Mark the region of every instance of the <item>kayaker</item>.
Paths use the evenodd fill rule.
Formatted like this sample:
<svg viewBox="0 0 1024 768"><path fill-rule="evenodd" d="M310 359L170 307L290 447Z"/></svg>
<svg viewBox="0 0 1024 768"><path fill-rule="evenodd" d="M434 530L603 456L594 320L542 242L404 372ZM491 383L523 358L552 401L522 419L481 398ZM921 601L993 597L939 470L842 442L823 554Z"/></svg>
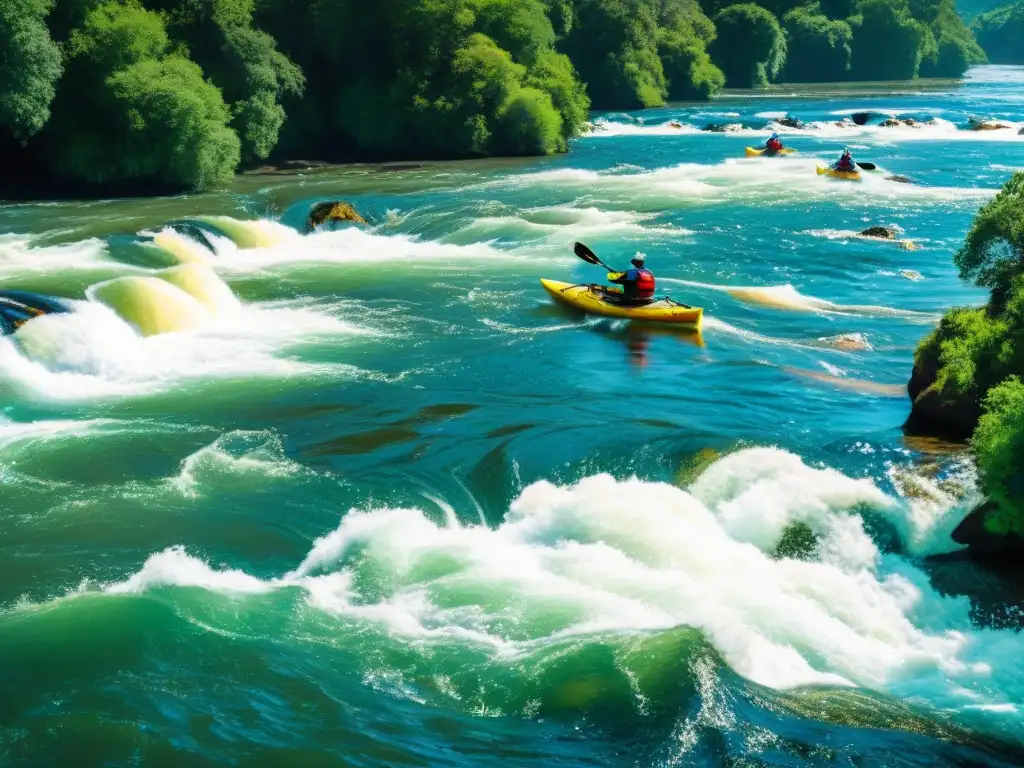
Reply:
<svg viewBox="0 0 1024 768"><path fill-rule="evenodd" d="M765 151L771 153L777 153L783 150L783 145L777 133L773 133L767 141L765 145Z"/></svg>
<svg viewBox="0 0 1024 768"><path fill-rule="evenodd" d="M856 171L856 166L852 158L849 148L845 148L843 154L837 163L833 166L834 170L848 172Z"/></svg>
<svg viewBox="0 0 1024 768"><path fill-rule="evenodd" d="M645 256L640 252L630 261L634 268L615 276L609 275L609 280L622 286L621 294L623 303L646 303L654 298L656 283L653 273L645 268Z"/></svg>

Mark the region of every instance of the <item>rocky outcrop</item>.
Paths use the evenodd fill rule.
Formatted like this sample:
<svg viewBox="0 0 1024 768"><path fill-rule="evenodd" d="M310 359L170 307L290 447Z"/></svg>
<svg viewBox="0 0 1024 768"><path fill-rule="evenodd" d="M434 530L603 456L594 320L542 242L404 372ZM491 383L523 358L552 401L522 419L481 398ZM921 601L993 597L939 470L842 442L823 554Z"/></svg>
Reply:
<svg viewBox="0 0 1024 768"><path fill-rule="evenodd" d="M897 235L895 230L888 227L876 226L863 230L860 234L861 236L866 237L883 239L888 240L895 240Z"/></svg>
<svg viewBox="0 0 1024 768"><path fill-rule="evenodd" d="M870 112L858 112L851 115L851 119L853 123L859 126L863 126L868 123L872 116Z"/></svg>
<svg viewBox="0 0 1024 768"><path fill-rule="evenodd" d="M308 215L306 225L307 231L311 231L327 222L348 222L366 225L366 221L355 209L351 204L338 201L328 201L315 204Z"/></svg>
<svg viewBox="0 0 1024 768"><path fill-rule="evenodd" d="M941 436L959 440L968 440L980 418L980 407L972 393L959 393L940 387L937 382L940 366L938 357L939 347L936 337L932 336L925 340L919 348L915 357L915 363L907 389L912 405L911 412L903 427L904 431L909 434Z"/></svg>
<svg viewBox="0 0 1024 768"><path fill-rule="evenodd" d="M969 122L968 130L977 131L982 131L1005 130L1012 129L1013 126L993 120L979 120L972 117Z"/></svg>
<svg viewBox="0 0 1024 768"><path fill-rule="evenodd" d="M848 118L844 118L834 123L835 126L841 128L846 128L857 127L857 125L852 119Z"/></svg>
<svg viewBox="0 0 1024 768"><path fill-rule="evenodd" d="M883 127L917 127L918 123L912 118L903 119L895 118L888 118L880 124Z"/></svg>
<svg viewBox="0 0 1024 768"><path fill-rule="evenodd" d="M987 528L985 522L987 515L996 508L992 502L985 502L970 513L953 532L951 536L954 541L967 547L967 554L975 559L990 562L1007 562L1018 566L1024 563L1024 538L1015 533L994 533Z"/></svg>
<svg viewBox="0 0 1024 768"><path fill-rule="evenodd" d="M806 128L806 125L802 122L788 115L776 121L777 124L791 129L802 130Z"/></svg>

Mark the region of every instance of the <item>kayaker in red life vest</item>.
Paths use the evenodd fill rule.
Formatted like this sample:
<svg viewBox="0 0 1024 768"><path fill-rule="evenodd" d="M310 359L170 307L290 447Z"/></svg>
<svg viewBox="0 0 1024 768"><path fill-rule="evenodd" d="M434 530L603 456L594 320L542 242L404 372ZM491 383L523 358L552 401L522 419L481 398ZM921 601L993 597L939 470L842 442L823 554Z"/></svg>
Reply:
<svg viewBox="0 0 1024 768"><path fill-rule="evenodd" d="M777 133L773 133L766 143L765 146L765 150L770 153L777 153L783 150L783 145Z"/></svg>
<svg viewBox="0 0 1024 768"><path fill-rule="evenodd" d="M622 286L623 303L645 303L653 299L655 293L656 283L653 273L645 268L645 255L638 253L631 261L634 268L623 273L613 273L609 275L609 280Z"/></svg>
<svg viewBox="0 0 1024 768"><path fill-rule="evenodd" d="M856 171L856 166L853 160L849 149L845 148L842 156L839 161L835 164L834 168L835 170L849 172Z"/></svg>

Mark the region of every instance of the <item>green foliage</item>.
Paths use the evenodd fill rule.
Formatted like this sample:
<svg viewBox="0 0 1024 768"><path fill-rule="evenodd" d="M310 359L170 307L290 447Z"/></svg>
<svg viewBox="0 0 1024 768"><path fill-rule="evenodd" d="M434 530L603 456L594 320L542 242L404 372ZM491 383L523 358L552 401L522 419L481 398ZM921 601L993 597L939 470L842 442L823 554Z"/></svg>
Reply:
<svg viewBox="0 0 1024 768"><path fill-rule="evenodd" d="M541 0L475 0L470 5L476 16L475 28L492 39L502 48L510 53L516 61L526 64L533 64L542 51L552 49L555 41L555 32Z"/></svg>
<svg viewBox="0 0 1024 768"><path fill-rule="evenodd" d="M501 153L526 155L551 154L564 146L561 117L555 109L548 94L534 88L527 87L518 90L503 104L498 114L497 136Z"/></svg>
<svg viewBox="0 0 1024 768"><path fill-rule="evenodd" d="M675 101L692 100L707 100L724 88L725 77L721 70L713 64L710 57L701 41L692 35L673 30L660 30L658 41L658 49L667 81L668 98Z"/></svg>
<svg viewBox="0 0 1024 768"><path fill-rule="evenodd" d="M1017 376L1011 376L992 388L985 399L984 412L972 437L972 442L982 486L996 509L988 514L985 521L987 527L994 532L1024 534L1024 385Z"/></svg>
<svg viewBox="0 0 1024 768"><path fill-rule="evenodd" d="M546 50L541 52L526 78L526 85L547 93L561 117L563 139L567 140L578 134L586 121L590 105L590 101L584 85L579 81L569 58L552 50ZM568 148L564 141L560 145L560 152Z"/></svg>
<svg viewBox="0 0 1024 768"><path fill-rule="evenodd" d="M657 51L657 15L653 3L648 0L576 0L576 22L572 31L562 43L563 50L570 56L587 87L593 106L598 109L619 108L628 109L657 106L663 103L666 90L664 70Z"/></svg>
<svg viewBox="0 0 1024 768"><path fill-rule="evenodd" d="M49 108L55 94L55 85L62 72L62 66L60 49L51 38L44 21L50 6L43 0L0 0L0 127L7 128L16 138L26 138L39 132L49 118Z"/></svg>
<svg viewBox="0 0 1024 768"><path fill-rule="evenodd" d="M1017 1L997 8L977 16L972 26L978 41L991 62L999 64L1024 64L1024 0Z"/></svg>
<svg viewBox="0 0 1024 768"><path fill-rule="evenodd" d="M788 55L783 79L788 82L842 81L848 77L851 65L851 41L854 33L849 24L844 21L831 20L820 12L817 6L805 6L793 10L786 14L783 20L788 42Z"/></svg>
<svg viewBox="0 0 1024 768"><path fill-rule="evenodd" d="M787 47L785 36L777 20L769 11L752 3L728 6L716 15L714 19L718 35L711 48L711 54L716 64L721 68L730 87L746 87L763 86L778 76L786 60Z"/></svg>
<svg viewBox="0 0 1024 768"><path fill-rule="evenodd" d="M170 46L170 40L160 16L131 1L108 0L92 9L87 15L83 27L73 31L70 38L69 51L71 57L87 62L98 73L108 73L166 53Z"/></svg>
<svg viewBox="0 0 1024 768"><path fill-rule="evenodd" d="M203 188L230 179L239 160L239 138L227 125L230 115L218 89L204 79L200 67L179 55L166 55L171 43L160 16L133 3L106 2L93 8L85 18L82 27L72 33L70 47L73 54L69 85L58 98L53 133L55 170L62 175L102 184L146 180L183 187Z"/></svg>
<svg viewBox="0 0 1024 768"><path fill-rule="evenodd" d="M906 0L860 0L858 8L862 21L854 36L851 74L855 80L902 80L917 78L928 33L927 27L913 18Z"/></svg>
<svg viewBox="0 0 1024 768"><path fill-rule="evenodd" d="M1016 172L998 194L981 208L968 232L964 245L953 257L962 278L993 291L993 309L998 313L1006 301L1012 281L1024 271L1024 172Z"/></svg>

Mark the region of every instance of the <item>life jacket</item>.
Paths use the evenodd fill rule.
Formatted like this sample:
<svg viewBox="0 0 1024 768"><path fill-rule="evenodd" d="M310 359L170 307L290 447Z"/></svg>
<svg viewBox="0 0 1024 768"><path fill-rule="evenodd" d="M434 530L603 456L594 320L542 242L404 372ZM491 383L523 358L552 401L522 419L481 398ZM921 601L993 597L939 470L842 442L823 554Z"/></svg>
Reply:
<svg viewBox="0 0 1024 768"><path fill-rule="evenodd" d="M777 139L773 140L769 139L766 145L766 149L773 151L780 151L783 147L781 141Z"/></svg>
<svg viewBox="0 0 1024 768"><path fill-rule="evenodd" d="M645 269L636 269L635 294L637 298L648 299L654 296L656 285L655 277L651 272Z"/></svg>

